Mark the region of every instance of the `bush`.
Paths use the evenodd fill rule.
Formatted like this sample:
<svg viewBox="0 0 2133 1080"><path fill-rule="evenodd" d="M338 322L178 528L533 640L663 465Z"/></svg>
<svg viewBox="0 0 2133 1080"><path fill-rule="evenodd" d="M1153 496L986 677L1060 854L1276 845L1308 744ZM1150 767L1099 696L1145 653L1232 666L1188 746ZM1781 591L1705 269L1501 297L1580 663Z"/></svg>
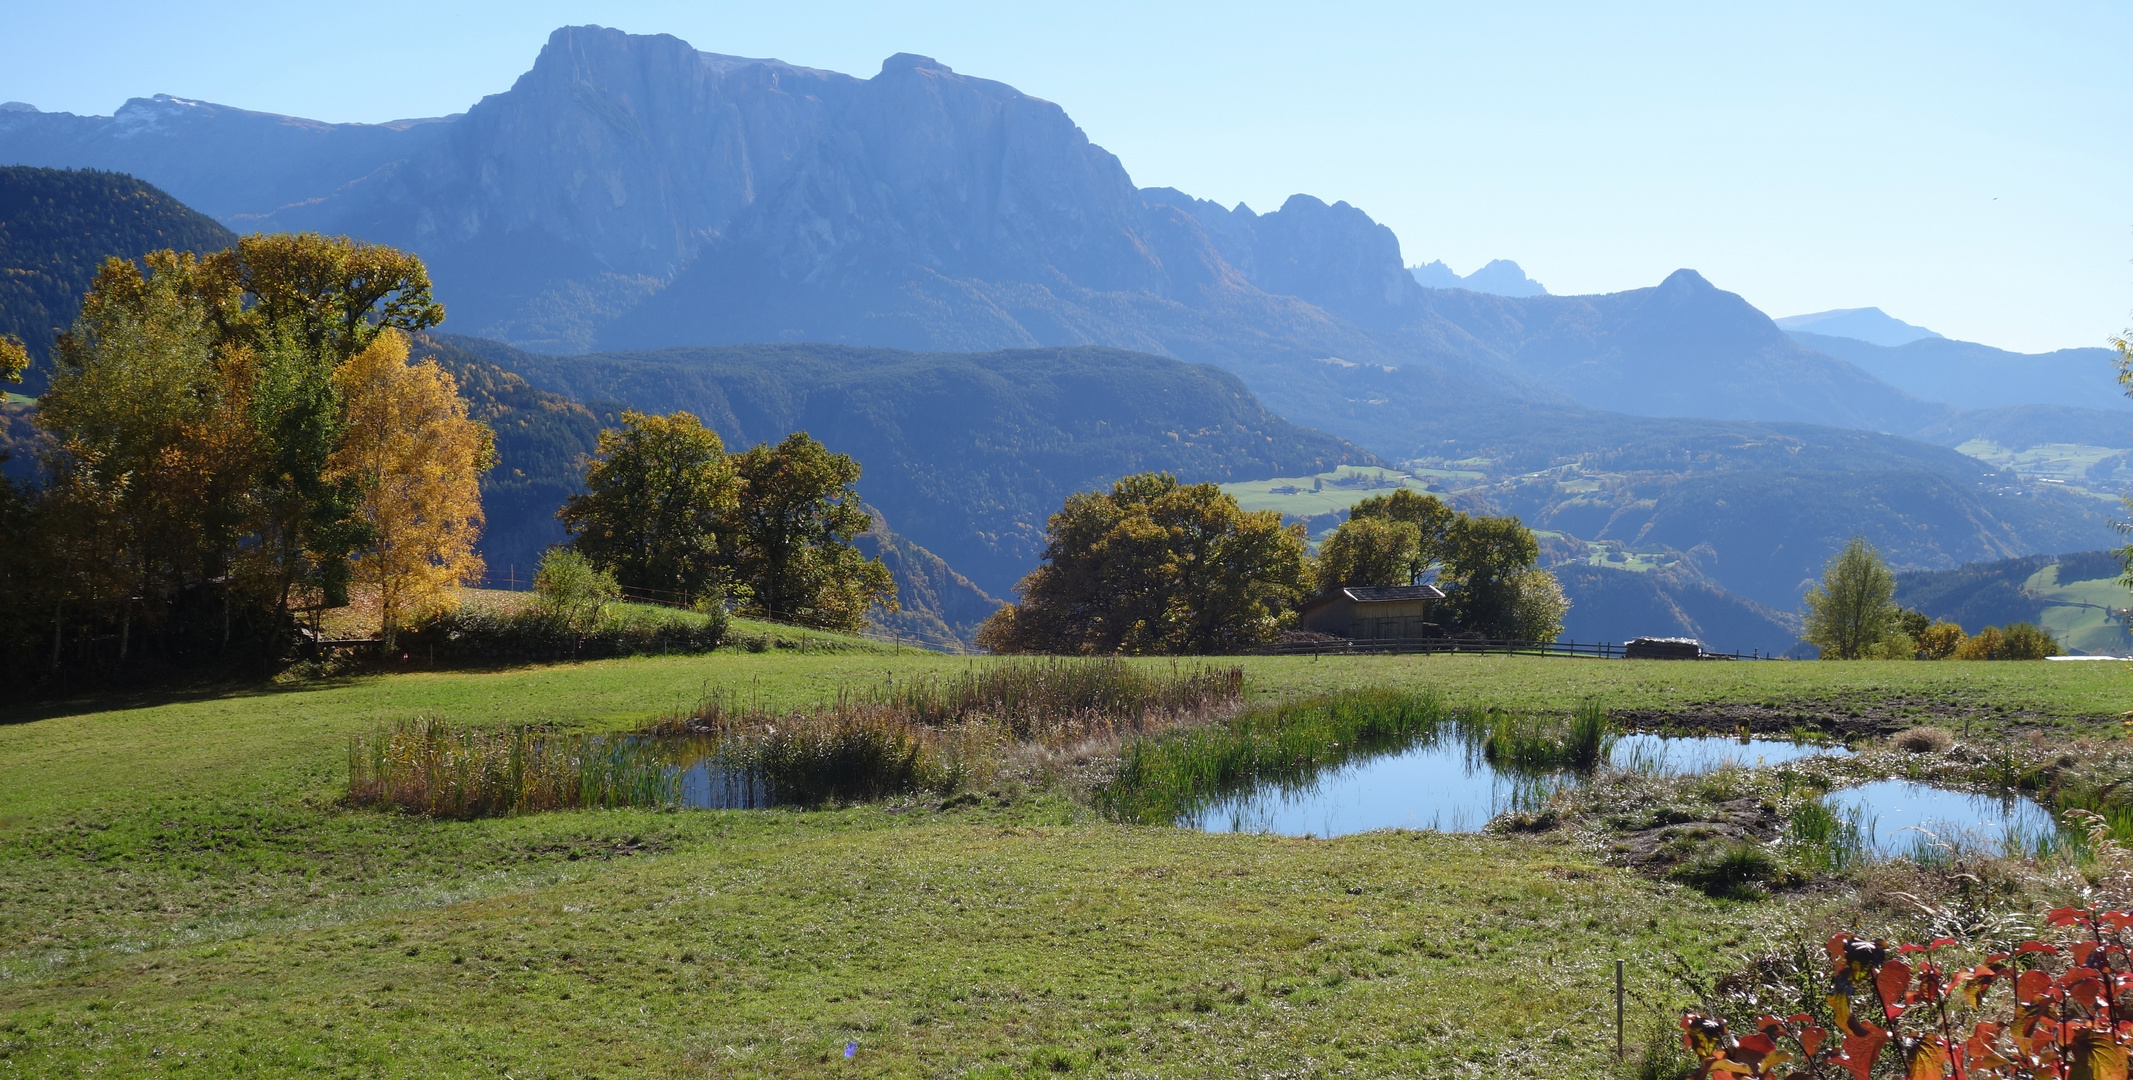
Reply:
<svg viewBox="0 0 2133 1080"><path fill-rule="evenodd" d="M1954 657L1968 637L1959 625L1951 622L1941 621L1931 624L1916 636L1918 658L1928 660L1944 660Z"/></svg>
<svg viewBox="0 0 2133 1080"><path fill-rule="evenodd" d="M588 632L596 627L605 608L621 599L621 590L612 574L595 568L580 552L570 548L552 548L543 556L535 577L535 593L542 612L559 619L577 633Z"/></svg>
<svg viewBox="0 0 2133 1080"><path fill-rule="evenodd" d="M1693 1077L1770 1077L1901 1076L1912 1080L2125 1077L2133 1025L2120 1021L2123 997L2109 989L2133 964L2133 912L2059 908L2046 915L2051 941L2023 941L2010 949L1980 933L1937 938L1927 945L1901 944L1840 932L1826 942L1827 976L1817 978L1807 958L1786 965L1781 985L1741 985L1725 999L1680 1017L1683 1047L1699 1062ZM1781 1020L1761 994L1766 988L1801 1010ZM1728 1004L1740 1007L1736 1018L1716 1015Z"/></svg>
<svg viewBox="0 0 2133 1080"><path fill-rule="evenodd" d="M1955 659L1972 660L2037 660L2061 654L2058 644L2049 633L2027 622L2016 622L2004 628L1988 627L1963 642L1954 653Z"/></svg>

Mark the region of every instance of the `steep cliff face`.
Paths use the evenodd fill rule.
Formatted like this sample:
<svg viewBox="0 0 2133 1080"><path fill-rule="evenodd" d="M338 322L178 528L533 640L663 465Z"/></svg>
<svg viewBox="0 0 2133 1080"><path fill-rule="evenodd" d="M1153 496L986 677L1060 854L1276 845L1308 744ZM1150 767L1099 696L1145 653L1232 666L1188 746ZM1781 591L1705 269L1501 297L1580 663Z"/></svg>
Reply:
<svg viewBox="0 0 2133 1080"><path fill-rule="evenodd" d="M912 54L893 55L871 79L697 50L677 38L572 26L555 32L525 76L456 117L382 125L329 125L165 98L131 102L113 118L0 110L0 160L125 168L242 229L316 228L412 248L428 261L453 329L549 353L762 342L816 342L942 351L1100 344L1228 367L1282 415L1344 434L1389 457L1412 455L1446 420L1519 402L1594 406L1648 414L1815 420L1902 431L1921 423L1919 403L1787 338L1749 305L1690 274L1656 288L1598 297L1509 297L1422 288L1404 266L1399 239L1355 206L1298 195L1268 215L1135 186L1121 162L1088 139L1059 106Z"/></svg>

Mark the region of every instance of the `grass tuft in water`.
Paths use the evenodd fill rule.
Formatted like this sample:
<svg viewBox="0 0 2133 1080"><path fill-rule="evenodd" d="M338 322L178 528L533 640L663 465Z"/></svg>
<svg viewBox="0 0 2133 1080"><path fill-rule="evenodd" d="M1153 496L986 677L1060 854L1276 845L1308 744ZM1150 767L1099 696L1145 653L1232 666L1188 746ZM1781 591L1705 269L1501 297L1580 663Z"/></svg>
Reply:
<svg viewBox="0 0 2133 1080"><path fill-rule="evenodd" d="M1789 837L1796 846L1803 861L1819 872L1843 873L1864 865L1869 857L1866 833L1859 824L1821 801L1809 799L1793 809L1789 822Z"/></svg>
<svg viewBox="0 0 2133 1080"><path fill-rule="evenodd" d="M1326 769L1361 755L1403 747L1434 736L1453 716L1436 694L1375 689L1351 691L1248 711L1221 723L1184 729L1126 744L1115 780L1095 791L1099 803L1120 819L1148 824L1175 822L1209 802L1256 783L1302 784Z"/></svg>
<svg viewBox="0 0 2133 1080"><path fill-rule="evenodd" d="M1606 759L1613 740L1605 707L1587 700L1567 720L1554 716L1489 709L1477 718L1484 740L1484 756L1491 765L1528 772L1592 769Z"/></svg>

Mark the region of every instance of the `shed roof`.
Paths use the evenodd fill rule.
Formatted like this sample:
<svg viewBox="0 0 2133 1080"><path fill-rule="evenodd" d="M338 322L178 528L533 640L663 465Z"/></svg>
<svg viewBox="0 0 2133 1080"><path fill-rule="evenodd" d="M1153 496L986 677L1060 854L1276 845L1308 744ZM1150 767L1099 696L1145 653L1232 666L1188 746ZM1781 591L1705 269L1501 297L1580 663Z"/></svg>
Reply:
<svg viewBox="0 0 2133 1080"><path fill-rule="evenodd" d="M1341 590L1349 599L1361 603L1388 602L1443 599L1445 594L1431 584L1400 586L1357 586L1345 587Z"/></svg>

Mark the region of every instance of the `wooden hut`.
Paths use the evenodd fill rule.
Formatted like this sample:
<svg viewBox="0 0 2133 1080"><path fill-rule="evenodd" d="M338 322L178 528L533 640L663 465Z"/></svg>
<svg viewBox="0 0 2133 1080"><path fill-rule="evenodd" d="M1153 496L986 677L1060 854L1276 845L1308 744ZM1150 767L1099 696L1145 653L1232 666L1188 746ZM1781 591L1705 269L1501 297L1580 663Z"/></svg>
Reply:
<svg viewBox="0 0 2133 1080"><path fill-rule="evenodd" d="M1307 603L1299 612L1298 628L1356 640L1404 639L1440 636L1441 630L1431 619L1434 604L1445 597L1433 584L1394 586L1348 586L1329 590Z"/></svg>

